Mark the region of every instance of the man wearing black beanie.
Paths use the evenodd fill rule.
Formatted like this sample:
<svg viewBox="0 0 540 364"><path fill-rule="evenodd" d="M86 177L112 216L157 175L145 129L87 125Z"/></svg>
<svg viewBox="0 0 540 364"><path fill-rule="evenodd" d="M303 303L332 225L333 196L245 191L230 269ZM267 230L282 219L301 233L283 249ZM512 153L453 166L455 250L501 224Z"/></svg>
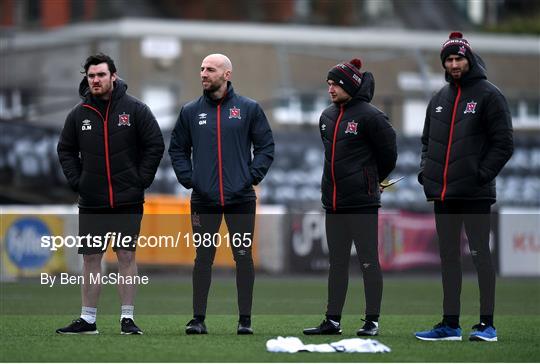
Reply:
<svg viewBox="0 0 540 364"><path fill-rule="evenodd" d="M477 271L480 293L480 322L474 326L468 338L473 341L497 341L497 334L493 321L495 293L495 274L489 245L491 206L496 200L495 179L513 153L512 121L507 102L499 89L487 80L485 65L481 58L474 53L471 46L461 33L453 32L443 44L440 55L448 84L432 97L427 109L422 139L421 167L418 179L423 188L428 201L433 201L440 251L443 287L443 320L431 330L415 333L417 339L430 341L462 339L459 323L462 275L460 251L461 229L464 224L472 258Z"/></svg>
<svg viewBox="0 0 540 364"><path fill-rule="evenodd" d="M325 150L324 168L321 188L323 206L326 211L326 232L330 261L330 268L328 282L328 300L325 320L317 327L305 329L304 335L330 335L341 334L340 320L348 286L348 273L352 241L354 241L363 276L366 303L364 325L356 333L360 336L376 336L379 331L378 325L383 285L382 276L378 256L378 209L380 205L380 184L395 167L397 156L396 135L385 114L370 104L374 90L374 81L372 73L360 71L362 63L359 59L354 59L347 63L341 63L331 68L327 76L328 90L332 103L320 116L319 127Z"/></svg>

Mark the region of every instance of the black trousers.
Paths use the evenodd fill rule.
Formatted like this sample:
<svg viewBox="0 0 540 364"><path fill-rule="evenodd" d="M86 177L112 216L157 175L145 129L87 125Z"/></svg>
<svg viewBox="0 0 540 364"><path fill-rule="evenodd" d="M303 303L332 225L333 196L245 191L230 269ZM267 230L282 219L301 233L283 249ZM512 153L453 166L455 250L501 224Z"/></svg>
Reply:
<svg viewBox="0 0 540 364"><path fill-rule="evenodd" d="M326 231L330 260L330 267L328 281L328 294L327 315L341 315L345 300L348 287L350 254L352 242L354 241L363 276L364 288L366 302L365 315L379 315L382 297L383 281L378 256L378 207L370 207L351 211L326 212Z"/></svg>
<svg viewBox="0 0 540 364"><path fill-rule="evenodd" d="M251 315L254 280L254 268L252 256L252 246L243 238L248 237L253 242L256 206L255 200L244 203L223 206L204 206L191 203L191 213L193 233L202 235L207 234L213 236L218 233L224 215L229 234L229 240L222 239L220 244L225 245L229 242L236 265L236 280L239 315ZM192 278L193 288L193 306L194 316L206 315L207 302L211 281L212 266L216 252L216 244L201 244L196 250L196 255ZM235 244L241 240L243 244ZM241 238L235 240L235 236Z"/></svg>
<svg viewBox="0 0 540 364"><path fill-rule="evenodd" d="M439 244L441 263L443 290L443 311L445 315L460 316L460 298L462 283L461 254L460 246L462 226L464 225L474 265L477 271L480 296L480 315L493 316L494 310L496 273L492 261L489 245L491 201L487 200L448 200L443 202L435 201L434 208Z"/></svg>

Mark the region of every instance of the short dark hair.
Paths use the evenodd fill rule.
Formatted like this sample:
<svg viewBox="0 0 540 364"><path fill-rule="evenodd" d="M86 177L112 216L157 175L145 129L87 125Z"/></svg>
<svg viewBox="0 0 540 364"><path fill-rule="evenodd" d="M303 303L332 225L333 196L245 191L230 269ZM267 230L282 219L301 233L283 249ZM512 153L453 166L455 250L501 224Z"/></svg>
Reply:
<svg viewBox="0 0 540 364"><path fill-rule="evenodd" d="M117 70L113 59L109 56L103 53L98 53L94 55L90 55L85 61L83 66L84 70L83 74L87 74L88 70L91 65L97 65L103 63L107 63L111 75L117 72Z"/></svg>

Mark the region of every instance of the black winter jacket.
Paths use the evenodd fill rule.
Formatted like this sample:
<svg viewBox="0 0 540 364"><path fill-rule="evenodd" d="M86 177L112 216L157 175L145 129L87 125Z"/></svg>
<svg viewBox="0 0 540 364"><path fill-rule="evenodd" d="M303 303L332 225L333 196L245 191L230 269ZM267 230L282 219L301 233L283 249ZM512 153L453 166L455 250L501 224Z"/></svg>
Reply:
<svg viewBox="0 0 540 364"><path fill-rule="evenodd" d="M341 105L333 104L323 111L319 123L319 127L325 151L324 168L322 179L322 201L324 209L331 210L348 209L375 206L380 206L380 198L379 183L385 179L395 167L397 157L396 134L384 113L370 104L374 91L374 80L372 74L364 71L360 88L350 101Z"/></svg>
<svg viewBox="0 0 540 364"><path fill-rule="evenodd" d="M256 196L253 186L261 182L273 161L274 145L272 133L265 114L256 101L236 94L229 81L227 92L221 100L213 100L206 94L182 107L170 141L169 153L178 181L187 189L193 188L191 199L192 203L211 206L235 204L255 200Z"/></svg>
<svg viewBox="0 0 540 364"><path fill-rule="evenodd" d="M513 142L511 117L506 100L498 88L487 80L485 65L479 56L473 54L474 58L470 65L470 70L456 83L448 73L445 78L449 83L433 96L427 108L422 139L421 169L418 180L424 187L424 191L428 200L462 199L495 201L496 197L495 178L513 153Z"/></svg>
<svg viewBox="0 0 540 364"><path fill-rule="evenodd" d="M66 119L57 148L59 159L64 173L71 187L79 193L79 206L86 208L113 208L118 206L144 203L144 189L151 185L164 151L164 143L160 129L151 111L145 104L126 93L127 86L121 78L115 81L112 95L103 114L90 94L87 80L83 79L80 85L79 92L83 101L71 110Z"/></svg>

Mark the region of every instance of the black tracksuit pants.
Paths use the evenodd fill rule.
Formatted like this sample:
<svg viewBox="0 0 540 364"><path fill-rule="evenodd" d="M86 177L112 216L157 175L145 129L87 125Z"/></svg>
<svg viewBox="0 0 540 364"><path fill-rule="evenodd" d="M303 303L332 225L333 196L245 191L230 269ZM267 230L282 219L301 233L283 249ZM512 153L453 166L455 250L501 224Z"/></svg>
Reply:
<svg viewBox="0 0 540 364"><path fill-rule="evenodd" d="M341 315L345 300L348 287L350 254L352 242L354 242L363 275L364 289L366 302L365 315L379 315L382 297L383 281L378 256L378 207L369 207L350 211L326 212L326 231L330 260L330 267L328 281L328 301L326 315Z"/></svg>
<svg viewBox="0 0 540 364"><path fill-rule="evenodd" d="M244 239L245 233L253 241L256 205L255 200L244 203L223 206L207 206L191 204L191 213L193 233L202 235L208 232L212 237L219 232L223 215L228 228L229 239L221 239L221 245L226 245L228 240L231 248L236 265L236 282L238 299L239 315L251 315L254 280L254 268L252 256L252 246ZM211 281L212 266L216 252L216 246L212 244L205 244L210 246L199 245L196 249L196 255L192 278L193 288L193 306L194 316L206 316L207 302ZM234 234L241 234L243 244L235 247Z"/></svg>
<svg viewBox="0 0 540 364"><path fill-rule="evenodd" d="M461 257L460 245L462 226L464 225L473 261L477 271L480 294L480 316L493 316L494 311L495 291L495 271L489 246L491 200L447 200L443 202L435 201L434 206L436 225L439 241L444 299L443 300L443 311L445 316L460 316L460 298L462 282Z"/></svg>

